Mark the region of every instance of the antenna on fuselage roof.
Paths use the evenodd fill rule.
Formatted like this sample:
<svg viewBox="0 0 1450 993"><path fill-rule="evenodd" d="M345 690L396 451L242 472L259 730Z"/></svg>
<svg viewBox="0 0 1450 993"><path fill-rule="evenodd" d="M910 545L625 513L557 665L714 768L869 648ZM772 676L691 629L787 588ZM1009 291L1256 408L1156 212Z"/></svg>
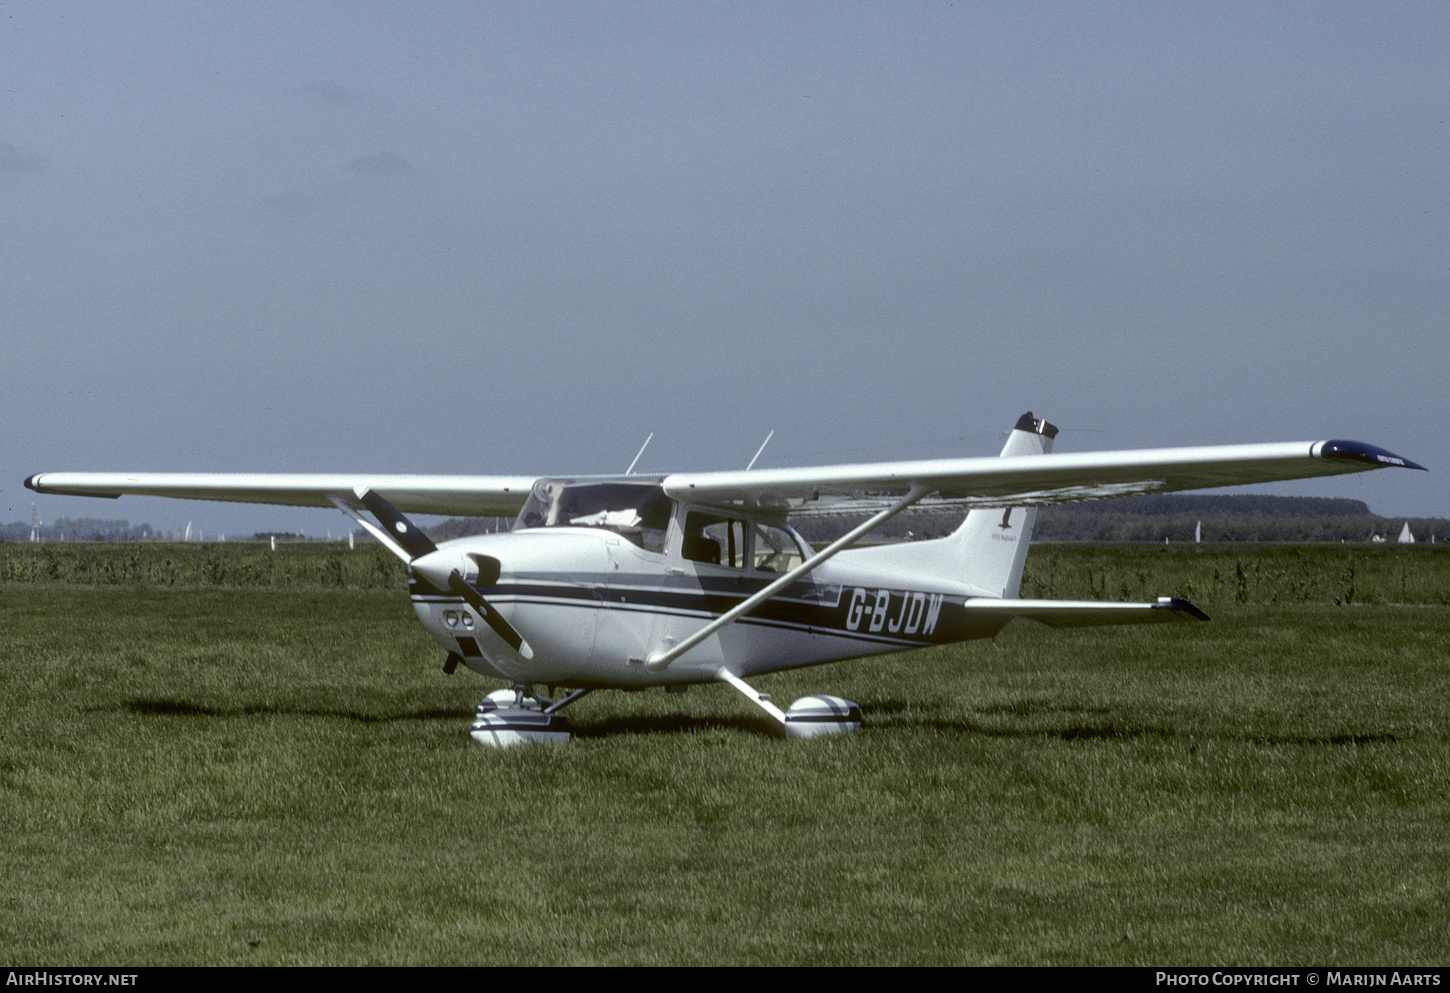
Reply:
<svg viewBox="0 0 1450 993"><path fill-rule="evenodd" d="M625 475L632 475L635 467L643 453L652 439L654 433L651 432L629 466L625 471Z"/></svg>
<svg viewBox="0 0 1450 993"><path fill-rule="evenodd" d="M775 430L771 429L766 438L747 466L745 471L749 471L753 466L766 446L773 436Z"/></svg>

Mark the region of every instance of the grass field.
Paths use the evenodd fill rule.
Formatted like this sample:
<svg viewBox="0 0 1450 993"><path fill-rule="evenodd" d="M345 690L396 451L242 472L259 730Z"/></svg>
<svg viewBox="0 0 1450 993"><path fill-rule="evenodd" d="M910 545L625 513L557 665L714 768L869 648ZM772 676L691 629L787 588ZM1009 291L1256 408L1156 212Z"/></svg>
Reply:
<svg viewBox="0 0 1450 993"><path fill-rule="evenodd" d="M1031 557L1028 595L1169 595L1191 582L1213 623L1065 632L1016 623L995 640L761 678L779 702L822 691L858 700L868 723L858 735L794 742L772 738L747 702L728 689L592 695L569 709L577 738L566 746L485 751L465 736L475 703L493 685L463 672L449 678L386 566L318 566L338 550L308 548L309 563L250 567L215 550L157 546L171 572L141 556L104 579L105 549L51 550L46 574L0 584L0 832L0 958L8 964L1425 964L1450 960L1450 616L1436 549L1043 547ZM43 554L2 548L0 569ZM211 553L210 573L188 570Z"/></svg>

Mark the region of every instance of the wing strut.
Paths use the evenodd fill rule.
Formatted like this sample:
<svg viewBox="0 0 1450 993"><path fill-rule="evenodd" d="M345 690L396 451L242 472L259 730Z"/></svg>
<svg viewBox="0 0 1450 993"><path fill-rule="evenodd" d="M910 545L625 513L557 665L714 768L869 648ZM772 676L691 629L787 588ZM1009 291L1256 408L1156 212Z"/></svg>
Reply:
<svg viewBox="0 0 1450 993"><path fill-rule="evenodd" d="M689 650L784 589L890 519L933 492L935 488L927 483L913 482L907 495L898 500L837 540L799 566L786 573L668 650L654 653L645 659L629 659L633 663L642 663L648 668L655 671L661 670Z"/></svg>

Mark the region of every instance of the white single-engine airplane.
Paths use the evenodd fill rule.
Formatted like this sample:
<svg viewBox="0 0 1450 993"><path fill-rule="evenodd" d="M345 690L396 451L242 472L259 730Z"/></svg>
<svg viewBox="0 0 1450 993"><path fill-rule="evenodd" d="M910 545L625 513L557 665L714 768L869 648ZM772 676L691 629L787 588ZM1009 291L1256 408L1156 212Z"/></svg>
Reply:
<svg viewBox="0 0 1450 993"><path fill-rule="evenodd" d="M513 685L484 698L470 732L476 741L493 745L568 739L570 725L558 711L590 691L727 682L761 708L787 736L798 737L859 729L860 708L835 696L807 696L782 711L744 680L756 674L992 636L1017 617L1061 627L1208 618L1187 600L1165 596L1152 603L1028 600L1016 598L1038 505L1348 473L1388 467L1424 468L1377 447L1352 440L1049 454L1057 429L1027 413L1017 423L999 456L784 469L565 478L395 475L41 473L25 480L38 493L115 497L127 494L308 506L336 506L409 565L411 600L420 621L449 654L443 668L450 673L460 664ZM969 510L959 529L942 539L869 547L851 546L906 510ZM513 531L434 544L404 513L474 516L518 515ZM869 519L817 552L791 528L792 518L866 514ZM537 694L538 685L571 690L557 702Z"/></svg>

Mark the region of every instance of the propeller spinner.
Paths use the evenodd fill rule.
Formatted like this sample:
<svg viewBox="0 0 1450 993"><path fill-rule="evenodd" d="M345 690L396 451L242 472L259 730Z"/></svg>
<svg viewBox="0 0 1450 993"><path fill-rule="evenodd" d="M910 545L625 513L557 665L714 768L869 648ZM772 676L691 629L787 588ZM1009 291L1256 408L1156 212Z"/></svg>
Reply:
<svg viewBox="0 0 1450 993"><path fill-rule="evenodd" d="M516 629L493 608L478 590L477 585L490 586L497 582L502 564L492 557L442 550L412 522L375 491L368 489L357 494L359 502L378 519L382 533L373 532L406 561L415 574L439 589L445 589L461 597L475 609L492 630L525 659L533 659L533 650ZM361 518L354 518L367 525Z"/></svg>

